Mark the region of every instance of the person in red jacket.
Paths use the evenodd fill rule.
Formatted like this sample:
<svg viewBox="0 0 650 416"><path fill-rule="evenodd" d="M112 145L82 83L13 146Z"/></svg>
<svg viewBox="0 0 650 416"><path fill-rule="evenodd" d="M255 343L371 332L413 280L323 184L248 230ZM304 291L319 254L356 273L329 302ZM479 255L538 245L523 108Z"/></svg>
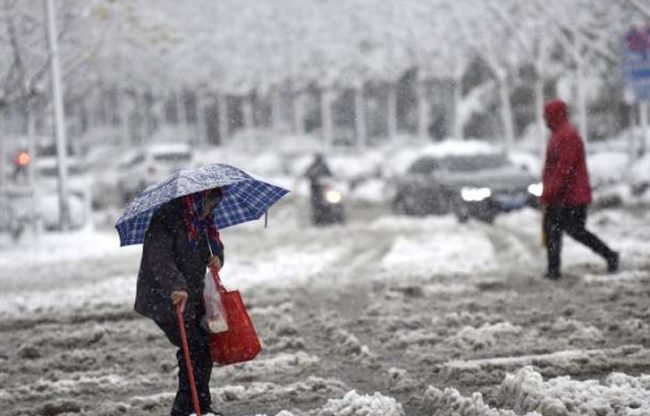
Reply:
<svg viewBox="0 0 650 416"><path fill-rule="evenodd" d="M592 198L582 138L570 122L567 105L562 101L556 100L548 103L545 107L545 121L552 133L547 146L546 158L543 176L543 193L539 201L545 207L544 224L548 261L547 277L554 279L560 278L560 258L563 231L604 258L607 262L607 268L610 273L617 272L619 265L619 254L611 249L596 236L585 228L587 216L587 206L592 202Z"/></svg>

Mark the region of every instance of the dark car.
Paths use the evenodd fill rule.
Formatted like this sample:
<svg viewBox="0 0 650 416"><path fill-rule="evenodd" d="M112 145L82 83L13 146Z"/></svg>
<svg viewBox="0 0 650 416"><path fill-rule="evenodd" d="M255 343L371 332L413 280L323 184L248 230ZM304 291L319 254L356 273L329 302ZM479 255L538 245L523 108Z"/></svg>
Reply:
<svg viewBox="0 0 650 416"><path fill-rule="evenodd" d="M482 154L445 156L422 156L412 164L405 175L397 181L393 206L395 211L400 214L421 216L433 214L438 215L454 213L462 223L472 217L491 223L497 214L536 204L537 196L541 195L540 179L521 167L515 166L504 153Z"/></svg>

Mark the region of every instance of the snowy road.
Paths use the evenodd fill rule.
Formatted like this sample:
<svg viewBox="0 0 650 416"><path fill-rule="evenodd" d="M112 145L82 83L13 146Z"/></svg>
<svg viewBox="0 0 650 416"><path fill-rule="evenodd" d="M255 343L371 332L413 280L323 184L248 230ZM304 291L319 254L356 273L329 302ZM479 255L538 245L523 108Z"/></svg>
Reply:
<svg viewBox="0 0 650 416"><path fill-rule="evenodd" d="M212 395L225 415L277 414L284 410L295 415L448 415L455 411L463 415L533 415L535 410L542 415L650 415L650 377L641 374L650 372L650 214L617 210L599 212L590 217L589 226L622 253L623 270L615 276L605 275L603 261L568 239L564 251L566 277L557 283L541 279L545 260L539 244L539 213L526 211L498 218L494 226L473 222L461 226L451 217L417 219L396 217L368 208L353 211L349 225L318 230L308 226L297 208L287 203L273 214L267 231L258 223L223 232L228 258L222 275L227 285L241 289L264 344L263 354L253 362L214 370ZM9 416L74 414L151 416L165 414L173 396L175 372L172 350L154 325L131 312L140 249L117 249L114 235L98 232L50 238L18 248L4 245L0 254L0 379L0 414Z"/></svg>

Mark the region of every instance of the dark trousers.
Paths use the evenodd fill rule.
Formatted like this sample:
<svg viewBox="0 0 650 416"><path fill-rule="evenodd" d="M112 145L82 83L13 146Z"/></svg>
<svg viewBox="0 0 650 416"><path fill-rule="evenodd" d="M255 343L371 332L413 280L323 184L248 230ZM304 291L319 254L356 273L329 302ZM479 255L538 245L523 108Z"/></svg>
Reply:
<svg viewBox="0 0 650 416"><path fill-rule="evenodd" d="M544 230L546 238L547 253L548 259L548 270L549 274L559 275L560 271L561 263L560 257L562 245L563 231L577 241L583 244L607 260L616 255L607 245L596 236L585 228L587 216L587 205L575 206L549 205L546 209L544 220Z"/></svg>
<svg viewBox="0 0 650 416"><path fill-rule="evenodd" d="M211 397L209 387L213 364L211 360L208 341L209 337L200 324L200 318L203 314L188 314L184 314L186 333L200 405L202 413L207 413L211 405ZM171 416L187 416L194 413L190 386L182 344L178 321L171 321L167 322L156 322L172 344L178 348L176 354L178 365L178 389L172 407Z"/></svg>

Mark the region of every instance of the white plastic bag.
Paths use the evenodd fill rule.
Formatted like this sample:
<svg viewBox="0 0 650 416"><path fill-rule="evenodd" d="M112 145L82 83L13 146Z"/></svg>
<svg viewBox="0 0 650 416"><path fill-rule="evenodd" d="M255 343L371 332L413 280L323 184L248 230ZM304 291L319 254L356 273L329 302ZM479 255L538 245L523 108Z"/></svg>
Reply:
<svg viewBox="0 0 650 416"><path fill-rule="evenodd" d="M228 328L225 309L224 309L220 293L216 286L214 278L210 272L208 271L205 276L204 283L204 300L206 313L203 324L210 333L217 333L226 332Z"/></svg>

